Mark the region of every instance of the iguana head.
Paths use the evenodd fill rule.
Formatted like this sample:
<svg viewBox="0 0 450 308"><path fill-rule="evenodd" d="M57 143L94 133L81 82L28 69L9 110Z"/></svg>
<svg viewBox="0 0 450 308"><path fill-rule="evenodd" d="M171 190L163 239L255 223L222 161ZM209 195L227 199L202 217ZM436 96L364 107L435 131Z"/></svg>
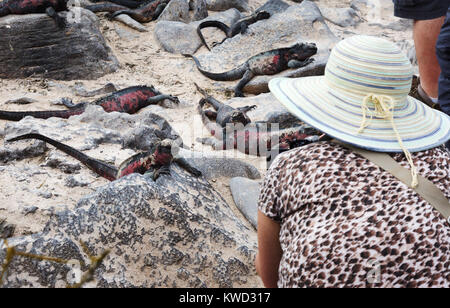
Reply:
<svg viewBox="0 0 450 308"><path fill-rule="evenodd" d="M289 48L289 49L287 57L288 59L286 60L296 60L303 61L316 54L318 49L315 43L298 43Z"/></svg>
<svg viewBox="0 0 450 308"><path fill-rule="evenodd" d="M256 16L256 19L259 20L267 19L271 17L270 13L266 11L262 10L264 11L259 11Z"/></svg>

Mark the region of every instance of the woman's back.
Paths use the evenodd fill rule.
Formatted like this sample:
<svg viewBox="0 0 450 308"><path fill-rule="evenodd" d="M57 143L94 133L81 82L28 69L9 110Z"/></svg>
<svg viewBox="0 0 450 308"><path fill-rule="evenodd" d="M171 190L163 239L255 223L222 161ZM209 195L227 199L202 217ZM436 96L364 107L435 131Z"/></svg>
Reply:
<svg viewBox="0 0 450 308"><path fill-rule="evenodd" d="M327 143L317 143L279 155L268 173L261 192L259 209L270 218L281 221L280 241L283 254L280 265L278 286L286 287L450 287L450 226L440 214L413 190L388 173L364 158L339 145ZM419 173L431 181L450 199L450 154L444 147L411 154ZM403 154L390 155L406 169L410 166Z"/></svg>

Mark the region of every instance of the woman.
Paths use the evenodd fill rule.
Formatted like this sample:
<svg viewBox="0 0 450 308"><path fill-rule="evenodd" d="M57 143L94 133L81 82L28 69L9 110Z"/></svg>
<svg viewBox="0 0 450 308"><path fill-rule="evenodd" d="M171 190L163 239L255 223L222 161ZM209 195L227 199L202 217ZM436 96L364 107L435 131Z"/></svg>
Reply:
<svg viewBox="0 0 450 308"><path fill-rule="evenodd" d="M365 36L356 36L338 43L330 55L324 76L293 79L277 78L269 83L270 90L287 109L302 120L342 143L326 142L313 144L279 155L267 173L260 197L258 219L258 241L259 249L255 265L266 287L450 287L450 224L446 221L450 207L450 156L443 144L450 139L450 117L408 96L412 78L412 65L396 45L382 39ZM385 161L394 159L394 168L411 174L408 181L399 181L396 173L386 171L376 163L361 156L359 152L382 156ZM440 209L435 208L436 202L422 193L435 188L433 194L441 197Z"/></svg>

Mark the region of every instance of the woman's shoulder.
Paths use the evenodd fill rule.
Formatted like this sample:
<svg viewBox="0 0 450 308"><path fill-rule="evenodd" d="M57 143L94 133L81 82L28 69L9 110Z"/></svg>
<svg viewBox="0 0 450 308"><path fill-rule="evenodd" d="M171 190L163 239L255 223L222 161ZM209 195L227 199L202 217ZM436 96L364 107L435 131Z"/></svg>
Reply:
<svg viewBox="0 0 450 308"><path fill-rule="evenodd" d="M301 161L321 160L325 159L338 161L349 156L353 159L355 154L349 149L342 145L331 142L317 142L301 147L289 151L278 155L273 164L278 164L295 163ZM413 158L427 162L448 163L450 159L450 153L444 146L440 146L424 151L412 153ZM400 162L406 156L402 153L390 153L390 155Z"/></svg>
<svg viewBox="0 0 450 308"><path fill-rule="evenodd" d="M359 169L364 170L368 168L372 170L375 166L364 158L342 145L331 142L317 142L298 148L289 151L278 155L272 164L272 168L279 170L290 170L294 169L309 172L321 173L320 170L353 166L352 170L355 171ZM443 145L435 148L420 152L412 153L412 157L418 168L419 173L427 177L433 177L434 174L438 175L442 173L450 173L450 153ZM408 162L404 153L390 153L390 156L394 158L399 164L406 168L410 168Z"/></svg>
<svg viewBox="0 0 450 308"><path fill-rule="evenodd" d="M316 142L279 154L272 164L278 166L282 165L303 163L311 161L330 160L341 160L346 157L354 154L348 149L340 145L331 142L327 142Z"/></svg>

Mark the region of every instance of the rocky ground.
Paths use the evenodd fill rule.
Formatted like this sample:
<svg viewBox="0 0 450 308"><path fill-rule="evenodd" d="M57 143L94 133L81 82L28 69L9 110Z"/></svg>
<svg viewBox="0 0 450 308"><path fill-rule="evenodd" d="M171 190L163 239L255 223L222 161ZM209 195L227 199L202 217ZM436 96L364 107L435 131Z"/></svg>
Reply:
<svg viewBox="0 0 450 308"><path fill-rule="evenodd" d="M158 21L142 25L139 32L118 21L111 21L98 12L98 21L88 12L90 20L94 18L110 52L120 65L115 71L93 80L80 79L65 81L39 76L17 79L0 79L0 110L41 110L65 108L57 105L60 97L70 97L75 102L95 99L77 96L72 89L82 85L89 90L100 88L109 82L120 88L136 85L153 85L162 92L179 97L181 105L151 106L135 115L106 113L99 107L89 107L86 113L67 119L40 120L27 118L19 122L0 121L0 236L10 237L9 244L30 252L82 262L109 249L109 254L97 269L95 279L89 286L224 287L260 287L261 283L252 265L256 250L255 207L258 191L258 180L265 175L266 159L245 155L234 150L217 152L195 140L208 135L197 113L197 103L201 97L194 85L194 81L216 98L233 106L258 105L249 115L251 119L279 123L285 128L296 122L267 91L268 76L255 78L246 88L246 98L231 98L234 82L215 82L200 74L192 61L179 53L195 53L205 68L217 72L227 70L259 52L300 42L315 42L319 49L313 64L304 68L287 71L282 75L295 77L321 74L331 49L337 41L355 34L377 35L397 42L414 61L411 23L392 17L392 0L365 0L271 1L265 8L275 14L270 19L253 24L245 35L238 35L209 51L202 46L194 28L206 14L201 0L195 1L197 10L189 11L188 1L175 0ZM204 173L204 177L196 180L174 165L171 177L163 177L154 183L148 176L133 175L112 183L96 175L77 161L38 141L7 144L5 139L31 131L40 132L117 166L128 157L148 147L163 128L162 119L166 120L174 135L179 135L185 146L181 153ZM66 277L73 271L65 264L16 257L10 266L4 286L63 286L71 281ZM207 0L209 18L217 18L228 23L261 7L267 0ZM204 35L209 44L223 38L222 32L205 28ZM16 104L7 102L22 97L33 99L31 104ZM85 272L90 265L82 264L79 271ZM5 22L5 18L0 18L0 29ZM1 261L5 255L4 249L0 254Z"/></svg>

